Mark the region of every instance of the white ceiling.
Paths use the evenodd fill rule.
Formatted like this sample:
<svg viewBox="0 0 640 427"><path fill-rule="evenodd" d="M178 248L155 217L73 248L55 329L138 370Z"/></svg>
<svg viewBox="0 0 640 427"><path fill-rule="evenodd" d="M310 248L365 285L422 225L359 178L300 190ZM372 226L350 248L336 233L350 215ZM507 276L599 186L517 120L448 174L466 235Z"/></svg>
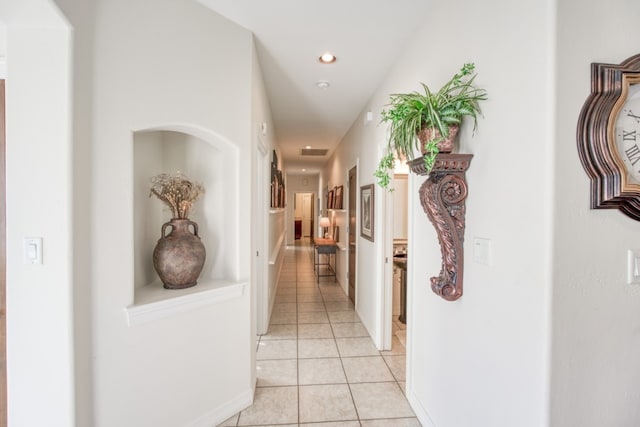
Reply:
<svg viewBox="0 0 640 427"><path fill-rule="evenodd" d="M417 29L428 11L428 0L202 0L198 0L204 5L253 32L255 36L257 51L273 116L275 137L288 173L300 173L303 167L310 173L317 173L345 134L386 74L405 42ZM299 151L306 146L330 149L326 157L301 157ZM338 59L335 63L327 65L319 63L318 56L327 51L334 53ZM324 90L318 88L315 83L322 80L329 81L330 87Z"/></svg>

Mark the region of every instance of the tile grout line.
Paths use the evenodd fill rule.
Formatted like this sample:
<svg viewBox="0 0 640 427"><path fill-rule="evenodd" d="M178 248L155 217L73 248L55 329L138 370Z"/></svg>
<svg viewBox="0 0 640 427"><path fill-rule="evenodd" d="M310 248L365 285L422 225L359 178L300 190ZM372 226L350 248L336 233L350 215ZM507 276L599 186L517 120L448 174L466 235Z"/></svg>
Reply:
<svg viewBox="0 0 640 427"><path fill-rule="evenodd" d="M360 417L355 401L349 380L344 366L343 357L337 344L337 339L335 335L334 326L332 322L330 321L327 309L326 308L326 302L328 302L324 300L324 295L321 293L323 301L325 308L325 313L329 321L330 329L331 329L335 345L338 352L340 363L343 373L345 377L346 385L347 385L356 416L358 424L362 425Z"/></svg>
<svg viewBox="0 0 640 427"><path fill-rule="evenodd" d="M296 356L297 378L296 382L297 400L297 424L299 425L301 420L300 419L300 369L299 346L299 328L298 305L298 269L297 250L296 246L295 253L295 258L294 256L295 263L296 279L295 283L296 295Z"/></svg>

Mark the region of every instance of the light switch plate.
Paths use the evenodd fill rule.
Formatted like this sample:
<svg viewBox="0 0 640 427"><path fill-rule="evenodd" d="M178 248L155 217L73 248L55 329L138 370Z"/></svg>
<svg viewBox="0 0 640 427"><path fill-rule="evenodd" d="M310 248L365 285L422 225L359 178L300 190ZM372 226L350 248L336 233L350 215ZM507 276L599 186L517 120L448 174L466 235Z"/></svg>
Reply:
<svg viewBox="0 0 640 427"><path fill-rule="evenodd" d="M23 254L24 264L42 264L42 237L29 237L23 239Z"/></svg>
<svg viewBox="0 0 640 427"><path fill-rule="evenodd" d="M478 263L485 265L490 266L492 262L492 240L490 239L474 237L473 242L473 260Z"/></svg>
<svg viewBox="0 0 640 427"><path fill-rule="evenodd" d="M634 285L640 285L640 250L633 250L629 249L627 252L627 284Z"/></svg>

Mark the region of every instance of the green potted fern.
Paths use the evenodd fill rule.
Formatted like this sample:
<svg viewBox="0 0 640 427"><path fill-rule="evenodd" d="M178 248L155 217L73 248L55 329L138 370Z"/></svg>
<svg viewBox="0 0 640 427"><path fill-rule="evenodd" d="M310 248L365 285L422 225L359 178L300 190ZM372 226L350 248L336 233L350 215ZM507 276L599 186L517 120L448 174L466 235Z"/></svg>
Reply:
<svg viewBox="0 0 640 427"><path fill-rule="evenodd" d="M482 114L478 102L487 99L486 90L475 87L473 83L476 77L474 63L467 63L439 90L435 93L425 84L421 83L424 93L414 92L406 94L392 94L387 108L381 112L381 122L390 123L388 153L381 159L374 175L378 178L379 185L388 189L391 173L394 167L396 158L410 160L414 159L414 149L422 151L426 170L431 171L439 152L452 152L453 142L457 134L463 117L468 116L473 118L475 132L478 116Z"/></svg>

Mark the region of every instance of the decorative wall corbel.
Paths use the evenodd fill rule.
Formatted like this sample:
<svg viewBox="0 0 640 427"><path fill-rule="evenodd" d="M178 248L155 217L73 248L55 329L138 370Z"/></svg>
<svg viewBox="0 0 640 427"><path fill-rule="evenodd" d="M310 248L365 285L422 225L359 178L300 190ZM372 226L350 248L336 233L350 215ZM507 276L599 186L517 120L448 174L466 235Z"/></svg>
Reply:
<svg viewBox="0 0 640 427"><path fill-rule="evenodd" d="M426 214L436 229L442 254L442 264L439 276L430 278L431 288L436 294L449 301L454 301L461 297L463 292L464 240L467 187L465 172L469 167L473 154L437 154L434 167L427 174L422 157L409 162L410 170L419 175L429 175L428 179L424 182L419 191L421 203Z"/></svg>

